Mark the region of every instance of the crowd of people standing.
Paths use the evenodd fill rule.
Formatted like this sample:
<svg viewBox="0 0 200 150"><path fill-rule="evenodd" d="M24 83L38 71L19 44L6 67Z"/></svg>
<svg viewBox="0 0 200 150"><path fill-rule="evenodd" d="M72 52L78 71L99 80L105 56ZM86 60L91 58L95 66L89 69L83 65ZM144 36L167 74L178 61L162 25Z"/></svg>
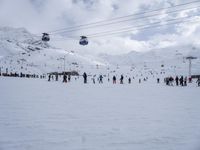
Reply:
<svg viewBox="0 0 200 150"><path fill-rule="evenodd" d="M172 76L164 78L164 83L168 86L186 86L189 85L187 84L192 82L192 78L188 78L187 76L177 76L173 77ZM88 76L91 77L92 83L95 84L97 83L102 84L104 83L103 79L107 77L107 81L110 82L110 78L111 77L100 74L99 76L95 75L89 75L85 72L84 71L83 75L79 75L83 77L83 82L84 84L88 84ZM131 84L132 82L132 80L136 79L133 77L123 76L125 75L121 74L118 78L118 80L116 75L113 75L111 79L113 84L118 84L116 83L122 84L126 83ZM65 83L70 82L71 78L71 75L68 74L64 74L59 76L63 77L62 78L62 82ZM58 81L59 75L57 74L53 75L49 74L48 77L48 81L54 80L55 78L55 81ZM147 77L143 79L139 78L138 81L138 83L141 83L143 81L148 81L148 77ZM200 79L199 77L196 81L197 85L200 86ZM157 78L157 83L160 83L160 78ZM76 79L75 80L80 77L78 76L74 78Z"/></svg>
<svg viewBox="0 0 200 150"><path fill-rule="evenodd" d="M194 80L196 79L189 78L186 76L176 76L174 77L170 76L165 78L164 79L164 83L168 86L186 86ZM0 73L0 76L8 77L12 77L31 78L38 78L45 79L46 77L46 75L29 74L17 73L9 73L11 74L5 73ZM135 78L133 77L124 76L122 73L118 78L118 80L116 75L113 75L111 79L113 84L118 84L116 83L122 84L126 83L131 84L132 82ZM53 81L51 80L58 81L60 77L61 79L62 77L62 82L65 83L70 82L71 78L71 76L70 74L66 74L64 73L63 75L55 74L49 74L47 75L48 79L48 81ZM97 83L102 84L104 83L103 79L107 77L107 81L110 82L110 78L111 77L100 74L98 77L95 75L93 75L91 79L92 79L92 83L95 84ZM83 83L86 84L88 83L88 76L92 76L91 75L87 75L87 74L85 71L82 76L83 78ZM148 77L147 77L143 79L139 78L138 81L140 83L143 81L147 81L148 79ZM196 81L198 87L199 85L200 87L200 77L198 77ZM157 78L157 83L160 83L160 78ZM75 80L76 80L80 77L76 75Z"/></svg>
<svg viewBox="0 0 200 150"><path fill-rule="evenodd" d="M186 75L185 77L183 76L177 77L179 76L174 77L174 78L171 76L169 77L164 78L164 81L166 85L171 86L175 86L173 85L180 86L187 86L188 81L190 84L192 82L192 78L190 76L189 79ZM197 82L198 86L200 86L200 77L199 77L196 82Z"/></svg>

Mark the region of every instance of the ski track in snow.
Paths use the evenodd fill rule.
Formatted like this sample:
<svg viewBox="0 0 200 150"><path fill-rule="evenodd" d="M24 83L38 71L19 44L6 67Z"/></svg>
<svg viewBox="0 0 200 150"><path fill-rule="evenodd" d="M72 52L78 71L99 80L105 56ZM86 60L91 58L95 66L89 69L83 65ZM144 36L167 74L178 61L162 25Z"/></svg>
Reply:
<svg viewBox="0 0 200 150"><path fill-rule="evenodd" d="M68 149L73 150L159 150L200 150L200 102L199 95L200 89L194 84L184 87L168 87L163 84L158 85L152 82L148 82L140 84L137 83L120 85L114 85L107 83L101 85L97 84L91 84L83 85L82 80L65 84L58 82L47 82L46 80L34 79L4 78L0 78L0 150L64 150Z"/></svg>

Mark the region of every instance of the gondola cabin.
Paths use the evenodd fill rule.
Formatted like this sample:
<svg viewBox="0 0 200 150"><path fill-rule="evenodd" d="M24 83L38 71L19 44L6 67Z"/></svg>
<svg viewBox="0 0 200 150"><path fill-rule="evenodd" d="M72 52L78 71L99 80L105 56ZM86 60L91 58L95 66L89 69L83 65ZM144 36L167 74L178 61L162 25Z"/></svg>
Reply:
<svg viewBox="0 0 200 150"><path fill-rule="evenodd" d="M81 36L81 38L79 42L80 45L84 45L82 46L88 45L88 40L86 36Z"/></svg>
<svg viewBox="0 0 200 150"><path fill-rule="evenodd" d="M48 33L43 33L42 40L43 41L47 42L50 41L50 37Z"/></svg>

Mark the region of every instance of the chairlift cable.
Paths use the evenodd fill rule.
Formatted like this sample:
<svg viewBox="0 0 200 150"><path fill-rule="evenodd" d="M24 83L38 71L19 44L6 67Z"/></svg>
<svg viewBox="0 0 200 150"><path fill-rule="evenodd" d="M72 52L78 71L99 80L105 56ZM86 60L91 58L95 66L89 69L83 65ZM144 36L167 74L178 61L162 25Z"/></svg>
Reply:
<svg viewBox="0 0 200 150"><path fill-rule="evenodd" d="M102 27L115 24L119 24L122 23L136 20L140 20L152 17L165 15L167 14L176 13L180 11L182 11L194 9L200 8L200 6L196 6L194 7L181 9L168 12L164 14L159 14L161 13L146 16L135 18L123 20L112 22L103 24L99 24L92 26L84 27L76 29L68 30L60 32L52 33L53 35L56 34L63 34L76 31L85 29L89 29L98 27Z"/></svg>
<svg viewBox="0 0 200 150"><path fill-rule="evenodd" d="M198 0L199 1L194 1L186 3L184 3L176 5L169 7L161 8L153 10L143 12L139 13L137 13L129 15L119 17L113 18L106 20L99 21L95 22L87 23L88 24L83 24L75 26L64 28L51 31L47 32L49 33L52 33L59 32L72 29L78 28L86 26L94 25L106 22L110 22L114 20L117 20L130 17L141 15L148 13L157 12L157 11L166 10L174 8L181 6L189 5L191 4L200 3L200 1Z"/></svg>

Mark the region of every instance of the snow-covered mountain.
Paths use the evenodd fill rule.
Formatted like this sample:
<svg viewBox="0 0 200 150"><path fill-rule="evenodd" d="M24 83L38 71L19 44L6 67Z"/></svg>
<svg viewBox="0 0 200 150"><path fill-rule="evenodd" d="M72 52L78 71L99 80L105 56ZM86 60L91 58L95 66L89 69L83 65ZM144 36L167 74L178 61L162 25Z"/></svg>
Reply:
<svg viewBox="0 0 200 150"><path fill-rule="evenodd" d="M63 49L56 48L47 43L42 41L40 36L37 36L30 33L25 29L21 28L16 29L8 27L2 27L0 30L0 64L1 72L6 72L6 70L9 72L38 73L42 74L45 73L57 71L61 72L65 69L66 70L74 70L79 72L80 74L84 71L90 72L94 74L97 73L119 73L138 74L154 72L158 74L161 72L165 72L177 74L188 74L188 62L185 58L188 56L194 56L199 58L192 62L192 70L193 74L200 74L200 46L189 45L163 48L164 49L158 49L145 52L137 52L133 51L126 54L118 55L101 54L98 56L93 56L84 54L80 54L76 52Z"/></svg>
<svg viewBox="0 0 200 150"><path fill-rule="evenodd" d="M47 43L42 41L40 36L37 36L30 33L25 29L21 28L16 29L7 27L0 28L0 61L1 71L4 72L6 71L6 68L8 68L8 72L12 72L35 73L44 73L56 71L62 72L65 67L65 70L73 70L81 72L85 69L90 69L88 68L96 67L96 63L97 64L104 66L106 65L103 62L94 57L90 56L90 57L83 56L75 52L57 48L53 47Z"/></svg>
<svg viewBox="0 0 200 150"><path fill-rule="evenodd" d="M116 66L130 66L135 67L157 69L157 71L167 70L171 70L171 72L175 72L172 70L177 70L176 75L179 71L180 74L187 74L188 70L188 60L185 58L188 56L192 56L197 57L197 59L192 61L192 69L194 74L200 74L200 47L191 45L186 45L182 46L177 46L164 48L160 49L152 50L145 52L138 52L132 51L126 54L121 55L117 55L101 54L98 56L102 59L106 60L107 62Z"/></svg>
<svg viewBox="0 0 200 150"><path fill-rule="evenodd" d="M129 65L129 66L133 64L148 62L155 62L166 61L176 59L183 59L187 57L188 56L194 56L199 58L200 56L200 47L195 47L190 45L186 45L181 47L179 46L153 50L145 52L140 52L132 51L128 53L120 55L116 55L102 54L99 55L100 58L104 59L109 62L116 65Z"/></svg>

